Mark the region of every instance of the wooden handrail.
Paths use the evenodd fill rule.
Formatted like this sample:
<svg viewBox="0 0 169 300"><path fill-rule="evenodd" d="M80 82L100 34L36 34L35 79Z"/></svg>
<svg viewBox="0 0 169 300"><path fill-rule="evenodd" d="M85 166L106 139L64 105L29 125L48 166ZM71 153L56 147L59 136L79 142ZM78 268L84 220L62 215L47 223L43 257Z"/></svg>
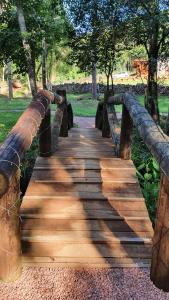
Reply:
<svg viewBox="0 0 169 300"><path fill-rule="evenodd" d="M123 104L126 110L123 115L122 122L122 128L121 135L125 137L121 140L121 144L123 143L123 147L122 144L121 147L123 150L126 144L128 148L128 140L129 134L126 138L124 133L129 126L129 120L128 122L129 117L130 117L138 131L141 137L148 148L159 164L160 167L164 174L169 178L169 139L163 132L160 128L154 121L147 111L138 101L132 94L127 93L116 96L108 98L108 104ZM122 151L119 157L123 158ZM130 115L126 117L127 113ZM126 120L123 120L125 116ZM130 134L132 133L130 129Z"/></svg>
<svg viewBox="0 0 169 300"><path fill-rule="evenodd" d="M21 243L20 230L19 211L21 202L20 201L20 164L24 154L32 144L33 138L39 130L39 148L41 156L51 156L51 139L50 116L50 103L56 103L62 105L63 101L63 97L51 93L47 91L40 91L34 98L28 108L27 108L11 131L0 149L0 280L7 281L12 281L19 277L21 273Z"/></svg>
<svg viewBox="0 0 169 300"><path fill-rule="evenodd" d="M57 113L59 116L59 122L58 129L55 133L59 135L61 125L63 132L67 134L68 127L72 127L73 119L72 110L70 106L69 110L70 122L68 123L69 118L64 119L64 111L67 111L67 102L63 92L53 94L48 91L44 90L41 91L34 97L32 102L19 119L18 121L11 131L0 149L0 280L7 281L12 281L19 277L21 273L21 249L20 226L19 218L20 200L20 164L25 152L29 149L38 131L39 139L39 150L40 156L50 156L52 153L52 143L53 141L51 136L50 107L50 103L57 103ZM54 131L57 128L53 128Z"/></svg>
<svg viewBox="0 0 169 300"><path fill-rule="evenodd" d="M48 124L44 124L42 121L44 118L46 122L46 115L49 111L49 107L50 103L54 100L54 95L46 91L40 91L33 99L33 100L29 106L21 116L9 134L5 141L0 148L0 197L4 195L8 191L10 180L20 166L20 163L24 154L30 147L32 143L33 139L36 135L39 128L40 127L40 145L40 149L43 149L44 136L49 135L49 130L45 131ZM51 146L48 142L48 156L51 154L50 148ZM42 122L43 126L39 127Z"/></svg>
<svg viewBox="0 0 169 300"><path fill-rule="evenodd" d="M161 169L161 176L160 189L158 199L158 206L156 222L154 235L152 252L151 273L150 275L151 279L157 287L169 293L169 221L169 139L151 117L145 108L141 106L135 97L129 93L125 93L117 96L109 97L108 104L114 104L112 105L123 104L120 144L120 157L123 159L130 159L131 145L132 123L134 124L144 142L152 154L156 159Z"/></svg>

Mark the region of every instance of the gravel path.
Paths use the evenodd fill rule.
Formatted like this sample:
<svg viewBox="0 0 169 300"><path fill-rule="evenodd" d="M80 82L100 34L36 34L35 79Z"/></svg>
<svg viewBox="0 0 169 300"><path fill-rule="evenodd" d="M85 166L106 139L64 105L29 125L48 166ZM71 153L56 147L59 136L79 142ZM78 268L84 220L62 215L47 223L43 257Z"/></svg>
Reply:
<svg viewBox="0 0 169 300"><path fill-rule="evenodd" d="M20 279L14 283L10 284L0 284L0 299L3 300L75 300L130 300L128 299L137 300L165 300L169 299L169 295L155 288L149 278L149 271L145 269L114 269L110 270L100 269L76 270L61 268L56 269L46 268L24 268L23 273Z"/></svg>
<svg viewBox="0 0 169 300"><path fill-rule="evenodd" d="M13 283L6 284L4 283L0 283L0 300L78 300L131 300L169 300L169 293L165 293L154 286L149 277L149 269L139 269L135 268L129 269L80 269L82 270L63 268L35 268L29 267L23 268L23 272L20 279ZM95 118L75 117L74 122L80 127L94 128Z"/></svg>
<svg viewBox="0 0 169 300"><path fill-rule="evenodd" d="M95 128L95 117L74 117L74 122L77 126L78 124L78 127L85 128Z"/></svg>

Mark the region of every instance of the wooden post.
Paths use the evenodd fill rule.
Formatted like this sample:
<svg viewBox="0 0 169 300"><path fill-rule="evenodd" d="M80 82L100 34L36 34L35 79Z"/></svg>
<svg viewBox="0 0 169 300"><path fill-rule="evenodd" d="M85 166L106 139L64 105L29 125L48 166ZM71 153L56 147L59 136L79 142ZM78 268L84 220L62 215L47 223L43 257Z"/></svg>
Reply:
<svg viewBox="0 0 169 300"><path fill-rule="evenodd" d="M52 141L51 134L51 111L49 107L44 118L40 126L39 133L39 155L42 157L47 157L51 156L52 152L51 145Z"/></svg>
<svg viewBox="0 0 169 300"><path fill-rule="evenodd" d="M154 236L153 241L152 257L151 272L151 276L150 274L151 279L155 285L159 288L165 290L163 291L169 292L169 180L163 173L161 176L160 193L159 191L158 204L157 217Z"/></svg>
<svg viewBox="0 0 169 300"><path fill-rule="evenodd" d="M96 114L95 123L95 128L100 129L98 130L102 130L103 122L103 102L99 102L98 105Z"/></svg>
<svg viewBox="0 0 169 300"><path fill-rule="evenodd" d="M67 103L67 99L66 90L57 90L56 93L64 98L65 100L62 106L63 113L63 117L61 126L60 131L60 136L63 137L68 137L68 118Z"/></svg>
<svg viewBox="0 0 169 300"><path fill-rule="evenodd" d="M61 125L62 123L63 115L63 111L60 107L60 104L57 108L54 119L52 129L52 154L54 154L58 149L59 138Z"/></svg>
<svg viewBox="0 0 169 300"><path fill-rule="evenodd" d="M110 128L108 117L107 106L108 99L110 96L112 92L113 91L108 91L106 90L104 94L103 112L103 117L102 132L102 137L106 137L109 138L111 137L111 133Z"/></svg>
<svg viewBox="0 0 169 300"><path fill-rule="evenodd" d="M123 105L122 118L121 130L120 143L120 158L124 159L125 160L129 160L131 157L131 137L133 125L133 123L128 111L125 106L126 105Z"/></svg>
<svg viewBox="0 0 169 300"><path fill-rule="evenodd" d="M68 103L67 105L68 119L68 129L69 129L73 128L73 112L71 103Z"/></svg>
<svg viewBox="0 0 169 300"><path fill-rule="evenodd" d="M16 280L21 274L21 248L20 227L19 220L20 198L20 171L19 168L10 180L10 184L9 188L7 192L0 200L0 280L8 282Z"/></svg>
<svg viewBox="0 0 169 300"><path fill-rule="evenodd" d="M105 102L103 105L103 117L102 132L102 137L110 138L111 136L110 127L108 119L107 105Z"/></svg>

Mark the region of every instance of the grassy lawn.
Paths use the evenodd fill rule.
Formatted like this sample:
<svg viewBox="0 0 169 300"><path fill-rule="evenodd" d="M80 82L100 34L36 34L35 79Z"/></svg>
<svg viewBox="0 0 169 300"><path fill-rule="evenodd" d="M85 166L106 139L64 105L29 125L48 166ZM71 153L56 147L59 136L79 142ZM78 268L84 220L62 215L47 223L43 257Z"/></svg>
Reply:
<svg viewBox="0 0 169 300"><path fill-rule="evenodd" d="M26 109L29 104L31 100L31 98L15 98L9 101L9 99L8 98L4 96L0 96L0 110L22 110Z"/></svg>
<svg viewBox="0 0 169 300"><path fill-rule="evenodd" d="M71 102L73 109L74 115L77 116L84 116L91 117L96 115L96 111L98 103L98 101L92 99L92 95L89 93L85 94L77 94L79 95L72 94L68 94L68 98L69 102Z"/></svg>
<svg viewBox="0 0 169 300"><path fill-rule="evenodd" d="M9 112L5 112L0 112L0 142L2 142L8 133L15 124L17 120L21 114L20 112L10 112L12 110L25 110L29 104L31 100L31 98L16 98L10 101L9 101L7 97L3 96L0 96L0 110L9 110ZM92 95L89 93L85 94L68 94L67 96L68 100L72 103L73 110L75 116L82 116L93 117L96 115L96 111L98 103L98 101L92 99ZM160 112L163 113L168 113L169 107L169 96L159 96L159 102ZM144 96L137 95L136 98L141 102L139 103L144 104ZM117 112L121 112L121 106L116 106L116 110ZM52 110L55 111L56 107L56 105L51 105Z"/></svg>
<svg viewBox="0 0 169 300"><path fill-rule="evenodd" d="M21 114L22 113L10 112L8 113L0 113L0 143L2 143L13 126L14 126Z"/></svg>

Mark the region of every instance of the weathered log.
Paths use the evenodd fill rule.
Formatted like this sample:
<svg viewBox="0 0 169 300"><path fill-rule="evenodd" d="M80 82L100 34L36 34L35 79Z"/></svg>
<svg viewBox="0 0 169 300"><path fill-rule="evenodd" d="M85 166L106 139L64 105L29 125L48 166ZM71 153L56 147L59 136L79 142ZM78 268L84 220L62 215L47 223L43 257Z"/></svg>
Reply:
<svg viewBox="0 0 169 300"><path fill-rule="evenodd" d="M21 248L20 227L19 220L20 198L20 184L19 186L20 178L20 170L18 169L13 175L10 179L10 186L7 193L1 198L0 203L0 280L8 282L16 280L21 274Z"/></svg>
<svg viewBox="0 0 169 300"><path fill-rule="evenodd" d="M104 94L104 102L108 103L108 101L110 98L110 97L114 96L114 91L112 90L106 90ZM113 118L116 123L118 123L118 121L115 108L114 104L112 104L111 111L113 115Z"/></svg>
<svg viewBox="0 0 169 300"><path fill-rule="evenodd" d="M68 117L67 106L65 106L63 111L63 115L62 122L60 130L60 137L68 137Z"/></svg>
<svg viewBox="0 0 169 300"><path fill-rule="evenodd" d="M96 114L95 123L95 128L100 129L98 130L102 130L103 120L103 102L99 102L98 105Z"/></svg>
<svg viewBox="0 0 169 300"><path fill-rule="evenodd" d="M63 97L64 101L64 103L60 107L63 111L63 115L62 122L60 130L60 136L63 137L68 137L68 118L67 103L67 99L66 90L57 90L56 93L61 96Z"/></svg>
<svg viewBox="0 0 169 300"><path fill-rule="evenodd" d="M120 146L119 155L121 159L128 160L131 158L131 150L132 136L133 123L128 111L125 106L126 105L123 105L122 118L121 130L120 141Z"/></svg>
<svg viewBox="0 0 169 300"><path fill-rule="evenodd" d="M58 150L58 146L60 131L61 126L63 117L63 110L58 106L56 111L53 123L52 130L52 153L54 153Z"/></svg>
<svg viewBox="0 0 169 300"><path fill-rule="evenodd" d="M73 111L71 103L68 103L67 105L68 119L68 129L74 128L73 127Z"/></svg>
<svg viewBox="0 0 169 300"><path fill-rule="evenodd" d="M51 112L50 107L49 107L44 117L40 126L39 133L39 155L42 157L47 157L51 156L52 152L51 145L52 140L51 131Z"/></svg>
<svg viewBox="0 0 169 300"><path fill-rule="evenodd" d="M124 104L124 95L126 94L118 94L120 95L111 96L109 97L107 103L110 104L119 105L122 104L120 105Z"/></svg>
<svg viewBox="0 0 169 300"><path fill-rule="evenodd" d="M160 190L158 200L158 204L157 219L155 228L155 232L153 240L152 258L151 271L151 276L150 274L151 279L155 285L159 288L165 290L163 291L169 292L169 181L167 177L163 174L162 173L161 179Z"/></svg>
<svg viewBox="0 0 169 300"><path fill-rule="evenodd" d="M111 103L116 104L124 104L129 113L131 118L139 133L144 142L150 151L154 156L163 172L168 178L169 176L169 139L164 135L162 131L157 125L151 117L145 108L139 104L139 103L132 94L125 93L114 97L109 98L108 103L111 104Z"/></svg>
<svg viewBox="0 0 169 300"><path fill-rule="evenodd" d="M109 122L108 118L107 105L105 102L103 105L103 118L102 133L102 137L110 138L111 136L111 134Z"/></svg>
<svg viewBox="0 0 169 300"><path fill-rule="evenodd" d="M25 152L25 151L29 149L42 121L45 116L53 97L46 91L41 91L35 96L33 100L29 106L19 119L18 121L9 134L7 138L0 148L0 196L4 195L8 191L10 180L13 176L20 165L20 162Z"/></svg>
<svg viewBox="0 0 169 300"><path fill-rule="evenodd" d="M115 145L116 146L115 151L117 156L119 156L120 139L120 125L118 120L114 119L114 113L112 111L112 105L107 104L108 117L110 128L112 138Z"/></svg>

